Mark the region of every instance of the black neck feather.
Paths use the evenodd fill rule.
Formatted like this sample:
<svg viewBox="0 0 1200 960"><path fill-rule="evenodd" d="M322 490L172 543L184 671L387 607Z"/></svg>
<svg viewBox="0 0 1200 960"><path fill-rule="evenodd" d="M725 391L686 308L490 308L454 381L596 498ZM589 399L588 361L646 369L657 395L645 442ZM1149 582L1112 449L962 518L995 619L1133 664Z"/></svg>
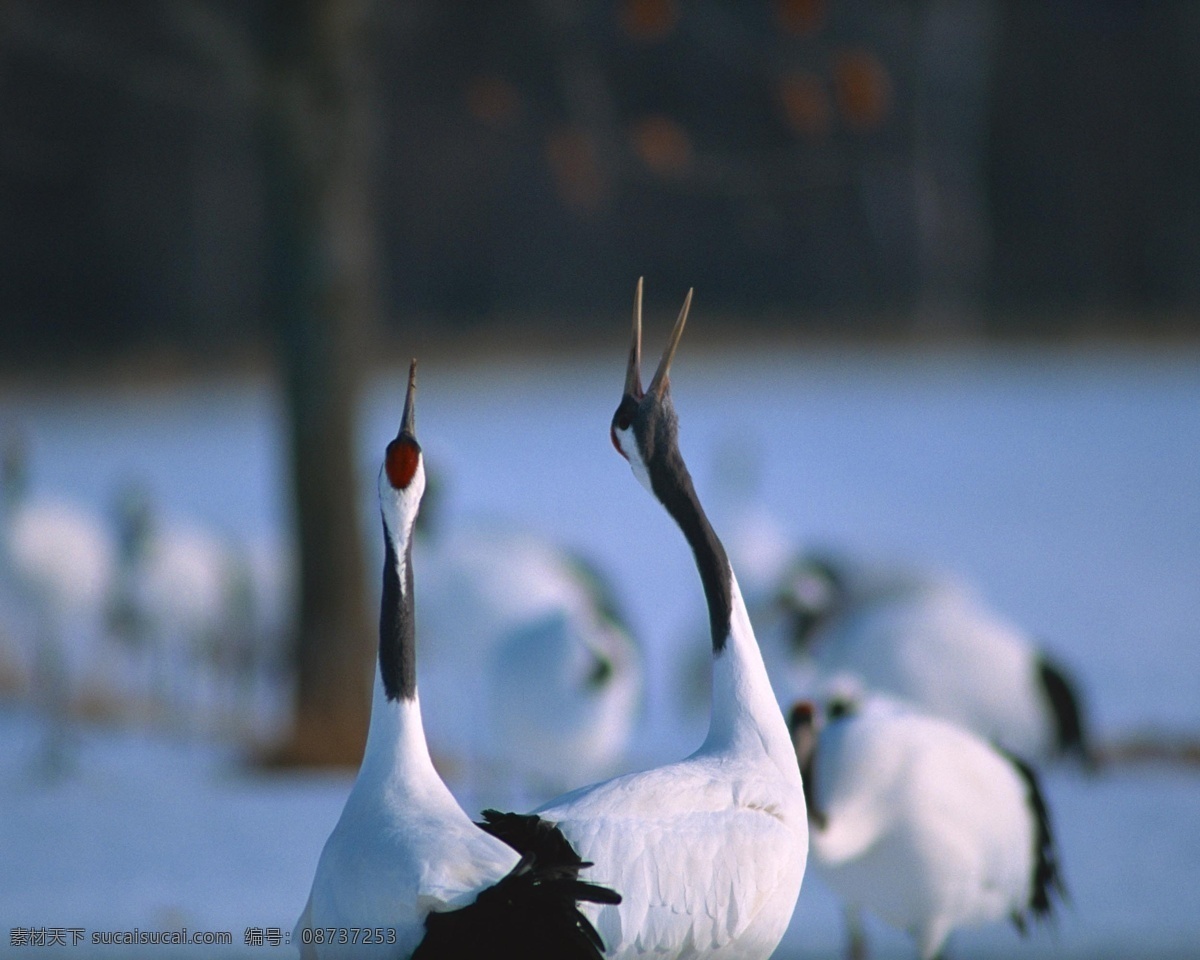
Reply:
<svg viewBox="0 0 1200 960"><path fill-rule="evenodd" d="M680 528L693 552L707 601L714 655L724 650L729 635L732 612L732 575L725 550L707 518L697 496L689 473L677 446L675 417L668 404L664 404L660 415L635 425L635 432L643 432L639 439L641 449L650 452L647 462L653 491Z"/></svg>
<svg viewBox="0 0 1200 960"><path fill-rule="evenodd" d="M381 677L388 701L411 700L416 696L415 632L411 535L408 539L404 566L405 582L402 590L395 548L384 521L385 550L380 621L379 661Z"/></svg>
<svg viewBox="0 0 1200 960"><path fill-rule="evenodd" d="M1053 914L1055 893L1062 901L1067 898L1066 888L1058 862L1057 848L1039 779L1034 770L1026 763L1007 751L1001 750L1026 784L1028 808L1034 823L1035 833L1029 902L1027 907L1038 919L1048 917Z"/></svg>
<svg viewBox="0 0 1200 960"><path fill-rule="evenodd" d="M827 818L824 812L817 803L815 789L815 760L818 747L814 747L806 761L801 766L802 790L806 805L808 819L820 829L824 829L827 824Z"/></svg>

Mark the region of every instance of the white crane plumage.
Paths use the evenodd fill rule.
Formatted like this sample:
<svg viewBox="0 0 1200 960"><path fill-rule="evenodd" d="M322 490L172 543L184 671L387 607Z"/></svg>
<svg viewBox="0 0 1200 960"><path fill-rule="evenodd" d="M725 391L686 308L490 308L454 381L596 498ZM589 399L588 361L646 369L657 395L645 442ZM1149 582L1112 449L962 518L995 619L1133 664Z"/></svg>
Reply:
<svg viewBox="0 0 1200 960"><path fill-rule="evenodd" d="M378 482L385 546L379 645L368 739L359 773L341 815L322 851L307 903L292 935L304 958L367 957L436 960L468 956L601 958L602 943L576 906L580 899L620 902L613 892L578 880L578 871L587 866L553 828L533 817L488 813L487 833L467 817L435 770L425 741L417 686L411 537L425 483L422 453L414 431L415 365L413 361L400 431L388 446ZM359 930L359 942L351 945L352 930Z"/></svg>
<svg viewBox="0 0 1200 960"><path fill-rule="evenodd" d="M112 582L115 554L112 538L98 518L66 500L40 498L13 505L4 519L3 541L0 545L0 563L19 595L37 609L40 617L55 624L81 617L96 624L103 609L103 602Z"/></svg>
<svg viewBox="0 0 1200 960"><path fill-rule="evenodd" d="M627 750L641 703L642 681L640 654L622 624L592 609L573 612L560 608L526 620L499 636L487 660L490 750L498 762L510 758L527 779L563 791L611 773Z"/></svg>
<svg viewBox="0 0 1200 960"><path fill-rule="evenodd" d="M638 479L676 521L693 551L709 609L713 666L712 712L707 738L695 754L675 763L582 788L540 807L535 813L556 825L584 858L595 863L594 878L621 891L621 905L583 905L607 944L610 957L766 958L773 952L788 926L803 879L807 848L807 826L801 780L784 719L772 691L738 585L723 548L702 509L677 444L677 422L670 396L668 371L688 314L690 291L649 388L642 390L640 371L642 281L635 299L633 336L623 397L612 420L611 439Z"/></svg>
<svg viewBox="0 0 1200 960"><path fill-rule="evenodd" d="M843 674L854 674L869 688L911 701L929 712L965 726L1023 756L1035 760L1073 753L1091 762L1082 702L1065 670L1030 640L1026 633L996 613L971 588L954 578L915 569L886 567L815 554L800 559L783 578L778 595L785 612L784 638L793 665L827 678Z"/></svg>
<svg viewBox="0 0 1200 960"><path fill-rule="evenodd" d="M167 516L155 506L148 491L134 483L121 490L114 508L120 551L108 610L109 632L150 669L148 699L188 725L225 721L217 704L204 702L213 694L232 705L234 692L250 690L254 672L269 653L257 573L249 552L232 537L222 536L193 521Z"/></svg>
<svg viewBox="0 0 1200 960"><path fill-rule="evenodd" d="M91 626L98 626L105 599L111 587L116 552L112 536L100 518L79 505L61 498L30 495L24 443L16 436L7 439L0 468L0 583L5 583L17 602L33 607L33 614L56 633L66 621L86 620Z"/></svg>
<svg viewBox="0 0 1200 960"><path fill-rule="evenodd" d="M612 773L626 751L642 702L642 656L601 572L577 553L530 532L489 526L467 527L417 538L414 549L423 571L422 633L432 641L421 657L425 689L435 694L426 711L435 751L452 759L483 760L538 787L561 791ZM462 674L464 661L480 665L469 677Z"/></svg>
<svg viewBox="0 0 1200 960"><path fill-rule="evenodd" d="M799 702L792 710L791 727L808 797L813 857L820 871L847 906L850 956L865 957L859 917L864 909L913 936L922 960L937 958L953 930L1010 918L1023 933L1029 918L1046 919L1063 890L1049 818L1037 778L1028 766L964 729L880 695L841 695L829 700L822 725L811 702Z"/></svg>
<svg viewBox="0 0 1200 960"><path fill-rule="evenodd" d="M80 703L100 692L100 642L103 636L103 605L112 581L116 550L110 533L98 517L80 505L62 498L31 495L24 439L14 434L7 439L0 464L0 641L10 638L25 649L10 651L16 663L0 665L13 671L18 688L27 680L33 701L42 709L47 728L38 762L44 773L56 777L70 765L72 741L69 718ZM0 661L8 659L0 648Z"/></svg>

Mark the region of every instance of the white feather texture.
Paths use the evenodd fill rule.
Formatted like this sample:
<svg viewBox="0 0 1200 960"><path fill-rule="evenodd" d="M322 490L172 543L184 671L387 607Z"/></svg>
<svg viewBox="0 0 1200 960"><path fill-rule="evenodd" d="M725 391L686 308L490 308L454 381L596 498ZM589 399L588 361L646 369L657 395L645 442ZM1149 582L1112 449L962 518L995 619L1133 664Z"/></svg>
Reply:
<svg viewBox="0 0 1200 960"><path fill-rule="evenodd" d="M925 710L972 729L985 738L997 741L1024 758L1049 758L1057 747L1057 728L1053 709L1039 683L1039 652L1025 632L992 610L974 591L953 578L907 572L888 576L878 571L865 583L861 571L848 574L857 578L839 608L813 634L810 660L801 659L795 665L800 671L815 669L819 679L847 673L857 675L868 687L913 702Z"/></svg>
<svg viewBox="0 0 1200 960"><path fill-rule="evenodd" d="M357 946L354 957L406 958L423 938L427 913L462 908L510 871L519 859L516 852L472 823L436 773L426 749L418 699L401 704L389 702L377 676L365 759L342 813L321 854L308 903L293 932L293 943L300 945L302 958L344 957L345 946L304 944L304 928L379 927L396 932L394 942Z"/></svg>
<svg viewBox="0 0 1200 960"><path fill-rule="evenodd" d="M640 371L642 282L635 296L633 334L622 399L612 419L611 438L643 487L663 505L692 549L709 608L712 650L712 696L708 737L689 758L657 769L630 774L575 791L543 806L536 813L557 825L585 861L594 861L593 878L621 892L621 904L586 908L613 958L658 957L764 960L774 952L790 921L807 864L808 832L803 786L792 744L770 683L739 586L723 547L705 516L677 446L677 423L669 396L669 367L691 304L690 290L648 390L642 390Z"/></svg>
<svg viewBox="0 0 1200 960"><path fill-rule="evenodd" d="M435 770L425 740L419 698L388 700L377 661L370 726L363 762L344 809L321 854L308 901L292 935L305 960L346 956L347 946L311 943L320 928L378 927L390 932L384 943L356 946L352 956L393 960L409 956L424 936L427 913L461 908L474 901L481 891L504 877L518 862L517 852L472 824ZM424 488L424 469L421 460L406 490L394 491L382 470L379 479L380 499L394 549L401 591L406 589L405 562L407 543Z"/></svg>
<svg viewBox="0 0 1200 960"><path fill-rule="evenodd" d="M623 898L621 905L582 908L599 930L612 958L651 956L760 960L771 955L790 921L804 873L807 853L807 824L800 774L735 579L732 626L725 651L714 660L714 710L708 738L695 754L672 765L616 778L566 795L536 811L557 825L584 859L595 862L590 878L619 890Z"/></svg>
<svg viewBox="0 0 1200 960"><path fill-rule="evenodd" d="M1028 786L1011 762L975 734L877 695L866 698L851 714L830 720L820 732L810 783L816 815L825 821L812 832L813 857L832 888L851 908L868 910L895 927L913 933L922 958L936 957L950 931L1023 914L1030 901L1036 851L1036 819L1028 800Z"/></svg>

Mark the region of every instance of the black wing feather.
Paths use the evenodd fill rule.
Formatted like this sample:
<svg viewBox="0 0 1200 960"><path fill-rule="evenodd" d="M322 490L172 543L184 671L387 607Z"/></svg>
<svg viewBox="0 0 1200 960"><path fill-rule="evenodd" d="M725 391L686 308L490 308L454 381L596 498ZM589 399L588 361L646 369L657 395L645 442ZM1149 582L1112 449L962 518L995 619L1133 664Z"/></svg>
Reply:
<svg viewBox="0 0 1200 960"><path fill-rule="evenodd" d="M1000 750L1018 772L1026 785L1029 808L1035 824L1035 845L1030 897L1027 907L1037 921L1052 918L1054 907L1053 898L1056 893L1060 901L1067 901L1067 893L1060 866L1048 810L1038 776L1028 764L1009 752ZM1025 931L1024 916L1014 914L1013 921L1021 932Z"/></svg>
<svg viewBox="0 0 1200 960"><path fill-rule="evenodd" d="M505 813L492 809L482 811L483 821L477 824L480 828L503 842L522 855L532 854L542 866L557 866L581 868L586 865L558 827L534 814Z"/></svg>
<svg viewBox="0 0 1200 960"><path fill-rule="evenodd" d="M426 919L426 935L413 955L413 960L463 960L467 958L546 958L550 960L603 960L604 944L596 929L577 907L580 902L620 904L620 895L605 887L577 879L581 870L592 865L582 860L557 827L533 815L506 814L487 809L480 827L515 849L522 858L508 875L481 893L472 904L455 911L430 913Z"/></svg>

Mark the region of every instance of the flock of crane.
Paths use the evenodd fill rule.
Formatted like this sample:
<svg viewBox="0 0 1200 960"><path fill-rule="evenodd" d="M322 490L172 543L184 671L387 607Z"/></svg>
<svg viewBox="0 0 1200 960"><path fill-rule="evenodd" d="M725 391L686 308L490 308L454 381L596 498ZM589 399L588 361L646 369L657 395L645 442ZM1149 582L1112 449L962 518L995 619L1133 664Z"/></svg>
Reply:
<svg viewBox="0 0 1200 960"><path fill-rule="evenodd" d="M1020 928L1050 915L1065 892L1049 811L1032 763L1089 750L1079 706L1064 672L953 580L811 557L789 566L771 596L745 598L722 541L707 518L679 447L669 372L690 308L690 291L648 387L641 380L641 281L624 389L611 423L611 441L644 489L668 512L691 549L706 599L711 687L708 734L695 753L674 762L577 787L525 814L487 810L474 822L450 792L431 755L421 690L447 668L475 641L471 659L456 662L461 684L471 665L487 665L492 685L472 721L493 724L514 750L508 761L521 766L520 752L538 755L545 775L565 763L567 781L613 764L637 697L639 662L593 575L578 604L505 627L446 642L417 610L425 578L414 536L427 477L416 425L414 360L399 431L386 449L377 481L385 545L379 643L368 742L357 779L319 858L310 894L291 937L303 957L610 957L767 958L775 951L791 920L810 853L846 906L851 956L864 955L860 914L865 910L912 934L922 958L938 957L954 929L1007 918ZM782 639L765 659L752 626L752 606ZM495 605L540 587L513 570ZM782 709L772 673L785 697L803 682L812 695ZM439 682L428 703L439 704L453 685Z"/></svg>
<svg viewBox="0 0 1200 960"><path fill-rule="evenodd" d="M667 511L692 551L707 605L684 676L705 676L708 735L691 756L648 770L620 773L642 717L645 681L641 652L604 576L584 558L512 530L431 533L418 518L428 482L416 424L414 360L399 430L384 452L377 489L384 534L379 637L369 735L358 777L320 857L308 899L291 937L303 957L626 957L769 958L791 920L810 854L846 909L849 956L864 957L863 912L911 934L921 958L938 958L953 930L1008 919L1020 929L1051 914L1066 892L1038 766L1070 756L1092 764L1086 720L1067 672L956 577L827 554L800 555L734 530L728 551L701 504L678 443L669 370L689 313L690 291L648 387L641 382L641 280L623 391L611 424L611 441L646 491ZM203 668L235 685L278 662L255 583L265 565L223 540L160 520L144 490L125 490L113 510L117 535L68 505L29 497L20 447L5 453L0 521L0 630L33 634L32 687L44 697L67 699L71 636L95 630L141 666L148 700L178 701L177 677ZM461 763L518 778L541 796L569 791L525 814L484 810L478 823L465 813L444 780Z"/></svg>
<svg viewBox="0 0 1200 960"><path fill-rule="evenodd" d="M0 470L0 687L10 692L27 691L42 707L59 735L48 739L45 761L55 767L69 762L66 731L75 718L100 719L217 735L242 733L259 718L260 693L282 667L278 597L284 582L276 555L163 512L145 485L130 480L118 491L105 517L72 501L31 491L25 439L15 434L7 438Z"/></svg>

